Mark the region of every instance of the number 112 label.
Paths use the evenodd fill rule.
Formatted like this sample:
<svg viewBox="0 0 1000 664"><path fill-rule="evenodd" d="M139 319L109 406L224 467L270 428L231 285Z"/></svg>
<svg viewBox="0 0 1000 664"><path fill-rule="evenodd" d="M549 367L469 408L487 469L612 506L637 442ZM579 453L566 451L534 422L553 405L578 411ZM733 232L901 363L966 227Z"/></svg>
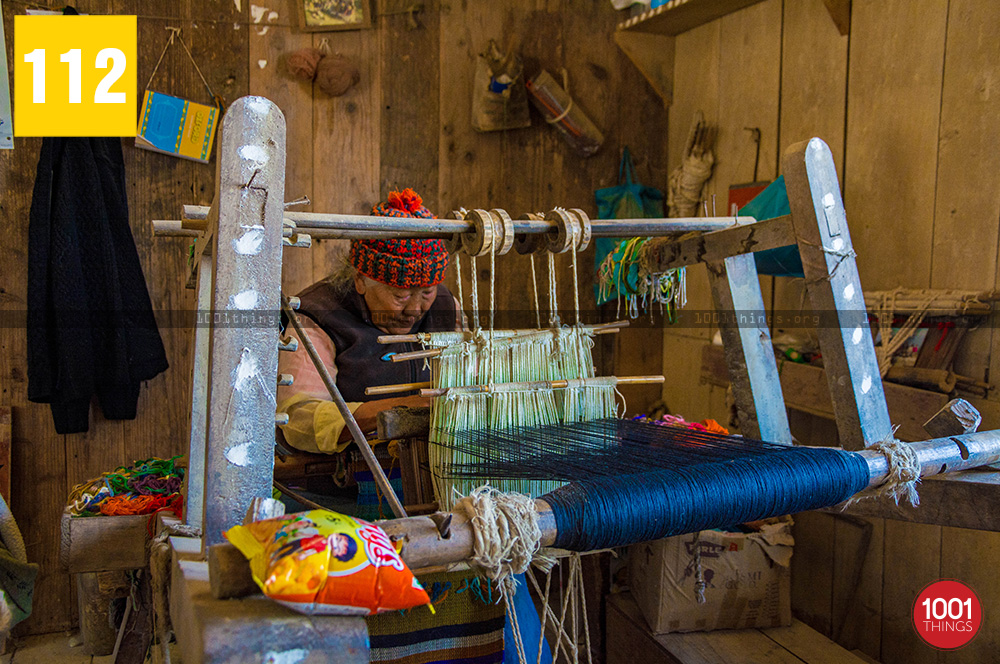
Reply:
<svg viewBox="0 0 1000 664"><path fill-rule="evenodd" d="M137 22L135 16L15 16L14 85L14 133L17 137L40 136L133 136L136 131L137 103Z"/></svg>

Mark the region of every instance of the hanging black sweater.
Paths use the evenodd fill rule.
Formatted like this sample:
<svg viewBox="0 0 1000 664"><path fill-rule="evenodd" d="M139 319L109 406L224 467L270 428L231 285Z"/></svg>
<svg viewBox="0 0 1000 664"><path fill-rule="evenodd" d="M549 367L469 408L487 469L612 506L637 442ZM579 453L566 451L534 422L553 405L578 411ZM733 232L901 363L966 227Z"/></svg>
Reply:
<svg viewBox="0 0 1000 664"><path fill-rule="evenodd" d="M119 138L45 138L42 143L30 213L28 280L28 399L50 404L57 433L87 432L90 400L96 393L106 419L135 419L140 383L164 371L168 365L130 228L121 142Z"/></svg>

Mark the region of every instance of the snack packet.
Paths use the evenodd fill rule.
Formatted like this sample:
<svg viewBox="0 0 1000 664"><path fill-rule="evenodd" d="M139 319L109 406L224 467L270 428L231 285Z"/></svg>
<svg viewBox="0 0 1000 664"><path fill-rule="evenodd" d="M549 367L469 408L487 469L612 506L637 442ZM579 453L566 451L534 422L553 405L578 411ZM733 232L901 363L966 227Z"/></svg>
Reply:
<svg viewBox="0 0 1000 664"><path fill-rule="evenodd" d="M323 615L372 615L383 611L400 610L430 603L428 595L400 557L391 541L382 529L371 523L326 510L312 510L233 527L225 533L228 540L249 559L253 577L266 596L299 612Z"/></svg>

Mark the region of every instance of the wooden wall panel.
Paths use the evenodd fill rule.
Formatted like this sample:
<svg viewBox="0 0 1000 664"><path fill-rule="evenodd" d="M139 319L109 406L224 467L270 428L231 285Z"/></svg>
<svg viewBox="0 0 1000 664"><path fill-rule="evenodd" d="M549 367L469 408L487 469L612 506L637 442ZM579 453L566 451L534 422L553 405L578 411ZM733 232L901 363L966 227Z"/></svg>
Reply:
<svg viewBox="0 0 1000 664"><path fill-rule="evenodd" d="M844 199L854 244L859 248L858 267L865 290L894 288L901 285L913 288L929 287L934 217L934 190L937 168L937 144L942 81L947 4L934 0L859 0L853 3L849 81Z"/></svg>
<svg viewBox="0 0 1000 664"><path fill-rule="evenodd" d="M942 527L940 577L957 579L969 585L977 594L984 610L983 624L978 634L967 646L957 651L940 653L940 662L963 664L973 664L994 660L1000 646L1000 632L997 628L996 608L987 614L988 607L996 607L1000 601L1000 578L996 573L994 561L1000 560L1000 533L986 532L965 529Z"/></svg>
<svg viewBox="0 0 1000 664"><path fill-rule="evenodd" d="M835 514L833 558L832 610L831 623L833 637L838 643L851 650L858 649L873 657L879 656L882 641L879 620L882 610L884 547L885 519L873 519L853 518Z"/></svg>
<svg viewBox="0 0 1000 664"><path fill-rule="evenodd" d="M295 79L286 72L286 63L288 56L298 50L312 47L312 34L298 32L288 25L259 25L242 28L248 33L249 51L249 93L266 97L275 103L283 112L286 124L286 166L284 200L291 201L305 196L313 200L313 99L315 94L322 95L311 81ZM290 249L283 252L282 263L282 287L288 294L297 293L313 282L312 250ZM279 16L278 21L285 24L293 23L298 19L289 7L287 16ZM313 211L315 206L306 205L290 208L296 211Z"/></svg>
<svg viewBox="0 0 1000 664"><path fill-rule="evenodd" d="M882 649L880 661L886 664L919 664L937 662L938 652L926 646L913 632L912 619L913 602L917 594L928 584L940 578L941 562L942 530L940 526L907 523L893 520L885 520L885 562L882 607Z"/></svg>

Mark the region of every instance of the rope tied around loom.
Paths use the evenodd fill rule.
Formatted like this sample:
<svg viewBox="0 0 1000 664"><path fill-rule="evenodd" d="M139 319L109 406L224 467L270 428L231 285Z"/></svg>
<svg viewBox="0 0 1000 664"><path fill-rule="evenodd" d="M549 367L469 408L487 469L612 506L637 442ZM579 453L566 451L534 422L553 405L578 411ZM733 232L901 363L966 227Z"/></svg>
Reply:
<svg viewBox="0 0 1000 664"><path fill-rule="evenodd" d="M915 451L909 444L895 439L894 433L898 427L894 427L892 432L883 440L876 443L869 448L879 452L886 458L888 465L888 472L885 480L882 484L860 492L848 501L848 505L862 500L887 497L892 498L897 505L902 499L915 507L919 505L919 496L915 485L920 481L921 467Z"/></svg>
<svg viewBox="0 0 1000 664"><path fill-rule="evenodd" d="M540 566L551 566L555 561L540 553L541 532L533 498L525 494L500 492L487 484L475 489L468 496L458 499L453 511L466 514L473 528L474 541L472 563L492 580L498 581L502 592L515 592L514 575L525 573L533 561Z"/></svg>

